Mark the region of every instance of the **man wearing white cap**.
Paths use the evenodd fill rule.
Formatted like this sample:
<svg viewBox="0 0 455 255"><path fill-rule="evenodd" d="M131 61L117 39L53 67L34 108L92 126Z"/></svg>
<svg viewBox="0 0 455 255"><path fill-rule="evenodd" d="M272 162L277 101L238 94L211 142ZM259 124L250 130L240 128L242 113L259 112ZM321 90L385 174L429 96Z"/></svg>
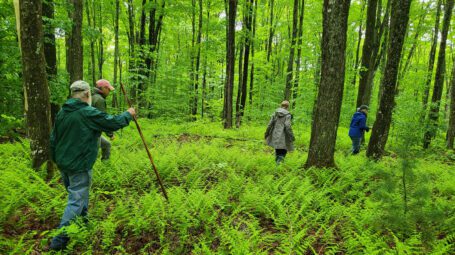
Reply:
<svg viewBox="0 0 455 255"><path fill-rule="evenodd" d="M92 96L92 106L103 112L107 112L107 108L106 99L110 93L114 88L110 83L110 82L104 79L101 79L96 82L96 87L94 88L94 92ZM104 137L100 135L100 145L102 153L101 160L109 160L110 156L111 143ZM112 141L114 138L114 132L104 132Z"/></svg>

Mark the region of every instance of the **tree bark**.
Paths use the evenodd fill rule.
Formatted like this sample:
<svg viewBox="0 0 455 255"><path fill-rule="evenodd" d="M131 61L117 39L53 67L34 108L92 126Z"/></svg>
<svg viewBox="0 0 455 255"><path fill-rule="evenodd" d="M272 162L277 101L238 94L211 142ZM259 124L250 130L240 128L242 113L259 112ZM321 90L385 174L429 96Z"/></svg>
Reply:
<svg viewBox="0 0 455 255"><path fill-rule="evenodd" d="M447 0L444 9L443 27L442 32L441 40L439 49L439 53L435 78L433 90L432 101L428 118L429 122L428 125L430 129L425 132L424 139L424 144L423 146L426 150L429 146L433 137L435 137L438 128L438 124L440 104L443 92L446 69L445 57L447 37L454 4L454 0Z"/></svg>
<svg viewBox="0 0 455 255"><path fill-rule="evenodd" d="M227 8L228 12L227 36L226 47L226 79L224 93L223 117L224 123L224 128L228 129L232 127L232 100L233 86L234 80L235 58L235 23L237 7L237 0L227 0L228 4Z"/></svg>
<svg viewBox="0 0 455 255"><path fill-rule="evenodd" d="M119 0L115 0L115 8L114 29L114 42L115 46L114 53L114 74L113 85L117 85L118 68L119 62L119 40L118 36L119 32L119 11L120 7ZM112 98L112 107L117 107L117 95L114 94Z"/></svg>
<svg viewBox="0 0 455 255"><path fill-rule="evenodd" d="M325 0L323 10L323 33L321 46L322 58L322 64L321 77L317 99L314 111L309 150L307 161L305 165L306 168L312 167L325 168L336 167L334 160L334 155L338 124L340 115L343 92L345 73L345 59L347 22L350 4L350 0L343 0L337 1Z"/></svg>
<svg viewBox="0 0 455 255"><path fill-rule="evenodd" d="M254 75L254 71L255 67L254 63L255 43L254 43L256 35L257 14L257 8L258 4L257 2L258 1L254 2L254 8L253 19L252 30L251 51L253 62L251 66L250 75L250 79L249 98L249 104L251 108L253 103Z"/></svg>
<svg viewBox="0 0 455 255"><path fill-rule="evenodd" d="M426 81L423 94L422 103L423 107L421 121L423 122L425 118L427 110L428 99L429 99L430 88L432 77L433 72L436 53L436 49L438 40L439 32L439 25L441 8L442 4L442 0L438 0L438 1L434 31L430 52L428 68Z"/></svg>
<svg viewBox="0 0 455 255"><path fill-rule="evenodd" d="M358 38L356 50L356 55L354 65L354 74L351 83L353 88L355 88L357 75L359 64L359 57L360 47L362 39L362 35L363 19L365 4L364 0L363 2L362 0L361 14L359 22L360 23L359 28L358 34Z"/></svg>
<svg viewBox="0 0 455 255"><path fill-rule="evenodd" d="M285 100L290 100L292 90L293 80L293 71L294 57L297 38L298 28L299 5L299 0L294 0L293 15L292 34L291 41L290 50L287 69L286 76L285 94L284 97Z"/></svg>
<svg viewBox="0 0 455 255"><path fill-rule="evenodd" d="M295 77L293 84L292 103L292 108L294 108L296 104L296 102L298 95L298 90L300 77L301 61L302 47L301 49L302 43L303 30L304 8L304 4L305 4L304 0L301 0L300 4L298 29L297 50L296 66Z"/></svg>
<svg viewBox="0 0 455 255"><path fill-rule="evenodd" d="M104 37L103 32L103 16L102 1L99 1L99 32L100 34L98 46L99 46L98 57L98 68L99 70L98 79L103 79L103 74L104 56L104 46L103 42ZM94 11L94 15L96 15L95 13Z"/></svg>
<svg viewBox="0 0 455 255"><path fill-rule="evenodd" d="M30 144L32 160L32 168L39 169L43 164L47 162L47 178L49 179L52 175L52 164L50 160L50 133L51 129L50 114L50 101L49 92L46 74L46 65L44 53L43 40L42 7L42 2L39 0L34 1L26 0L19 1L20 21L20 44L22 56L22 70L25 99L25 111L28 137L30 138Z"/></svg>
<svg viewBox="0 0 455 255"><path fill-rule="evenodd" d="M365 92L367 88L368 79L370 66L372 62L373 49L375 40L376 32L376 20L377 6L378 0L368 0L365 38L363 46L362 57L361 69L359 73L360 77L357 101L357 107L363 104L367 104L364 99L365 97Z"/></svg>
<svg viewBox="0 0 455 255"><path fill-rule="evenodd" d="M383 92L381 97L379 106L368 147L367 152L367 156L375 159L379 159L383 156L388 137L392 116L393 109L395 105L395 101L396 87L398 71L401 59L401 55L409 18L409 13L411 2L411 0L392 0L392 7L390 31L387 56L387 61L381 85L383 88Z"/></svg>
<svg viewBox="0 0 455 255"><path fill-rule="evenodd" d="M243 71L241 84L239 84L240 98L236 101L238 101L237 110L238 108L236 119L236 127L239 128L241 124L241 120L244 115L245 105L246 105L247 89L248 78L249 66L249 59L252 37L252 26L253 10L254 0L249 0L245 2L245 16L244 21L245 27L244 36L243 67Z"/></svg>
<svg viewBox="0 0 455 255"><path fill-rule="evenodd" d="M452 74L450 90L450 102L449 119L449 123L446 137L447 141L447 149L454 149L455 131L455 57L454 59L452 69Z"/></svg>
<svg viewBox="0 0 455 255"><path fill-rule="evenodd" d="M96 76L95 71L96 67L95 60L95 47L94 43L93 38L90 38L90 60L91 60L89 69L90 69L89 75L90 74L92 80L92 84L95 84L96 80ZM93 28L91 22L89 5L89 1L87 0L85 1L86 5L86 9L87 23L90 28Z"/></svg>
<svg viewBox="0 0 455 255"><path fill-rule="evenodd" d="M67 70L69 74L70 78L70 83L74 82L74 81L83 79L83 55L82 32L82 18L83 7L82 0L68 0L72 6L68 11L69 18L72 22L72 26L70 31L67 31L67 37L66 41L67 55L66 62Z"/></svg>
<svg viewBox="0 0 455 255"><path fill-rule="evenodd" d="M55 27L50 20L54 20L54 4L53 0L48 0L42 3L42 7L43 17L47 18L43 20L44 30L44 51L46 63L46 67L47 77L49 81L54 79L57 74L57 58L55 36ZM50 104L51 106L51 123L53 127L56 115L60 109L59 104L51 102Z"/></svg>

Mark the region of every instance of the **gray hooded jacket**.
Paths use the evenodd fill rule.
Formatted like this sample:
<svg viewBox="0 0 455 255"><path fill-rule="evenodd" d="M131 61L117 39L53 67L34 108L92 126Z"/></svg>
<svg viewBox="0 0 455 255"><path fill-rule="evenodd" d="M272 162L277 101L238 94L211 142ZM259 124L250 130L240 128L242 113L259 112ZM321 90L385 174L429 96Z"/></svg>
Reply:
<svg viewBox="0 0 455 255"><path fill-rule="evenodd" d="M286 109L282 108L278 108L275 113L272 117L269 123L265 134L265 138L268 145L276 149L285 149L288 151L294 151L293 143L295 139L292 129L291 124L291 114Z"/></svg>

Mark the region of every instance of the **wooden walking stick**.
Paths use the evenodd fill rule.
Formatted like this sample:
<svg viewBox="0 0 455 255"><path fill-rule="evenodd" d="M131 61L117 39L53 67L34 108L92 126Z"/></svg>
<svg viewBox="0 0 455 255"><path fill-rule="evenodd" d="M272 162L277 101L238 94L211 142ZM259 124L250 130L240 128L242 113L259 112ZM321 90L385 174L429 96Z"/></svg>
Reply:
<svg viewBox="0 0 455 255"><path fill-rule="evenodd" d="M168 197L159 174L155 165L151 154L149 149L147 145L144 137L139 124L137 120L136 116L133 116L133 119L136 125L138 131L142 140L143 144L145 148L151 164L152 166L160 186L163 194L166 199L167 201L168 199ZM128 97L125 89L122 82L121 84L120 82L121 88L121 89L130 108L132 106L131 102Z"/></svg>

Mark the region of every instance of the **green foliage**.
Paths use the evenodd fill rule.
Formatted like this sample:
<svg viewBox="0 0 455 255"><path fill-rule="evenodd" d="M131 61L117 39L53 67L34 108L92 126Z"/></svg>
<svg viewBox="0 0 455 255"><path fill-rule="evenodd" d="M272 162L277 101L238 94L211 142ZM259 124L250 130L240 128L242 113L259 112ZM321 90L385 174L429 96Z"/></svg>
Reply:
<svg viewBox="0 0 455 255"><path fill-rule="evenodd" d="M308 130L298 125L294 129L302 141L297 146L297 151L288 155L284 164L276 168L273 159L273 151L262 143L263 126L251 124L248 129L223 130L218 123L200 122L173 124L160 120L152 122L140 121L169 196L169 202L164 201L134 127L128 127L118 133L113 145L112 157L109 162L97 162L94 168L93 181L90 197L89 224L75 223L68 228L71 238L69 249L75 253L168 254L267 254L271 253L320 254L449 254L454 252L455 215L451 199L455 193L452 167L440 160L421 155L411 158L386 157L382 162L372 162L361 156L344 156L344 151L351 145L342 128L336 159L339 170L302 169L305 159L306 144L309 139ZM53 229L58 223L66 202L66 194L57 176L49 183L44 183L45 170L37 172L30 169L27 146L17 143L0 145L1 216L0 221L1 230L0 253L24 254L44 250L50 237L59 232ZM403 169L406 169L407 199L404 203Z"/></svg>
<svg viewBox="0 0 455 255"><path fill-rule="evenodd" d="M20 129L24 127L23 119L19 119L12 116L4 115L6 114L1 114L0 117L0 136L8 138L12 140L18 139L19 137L18 129Z"/></svg>

